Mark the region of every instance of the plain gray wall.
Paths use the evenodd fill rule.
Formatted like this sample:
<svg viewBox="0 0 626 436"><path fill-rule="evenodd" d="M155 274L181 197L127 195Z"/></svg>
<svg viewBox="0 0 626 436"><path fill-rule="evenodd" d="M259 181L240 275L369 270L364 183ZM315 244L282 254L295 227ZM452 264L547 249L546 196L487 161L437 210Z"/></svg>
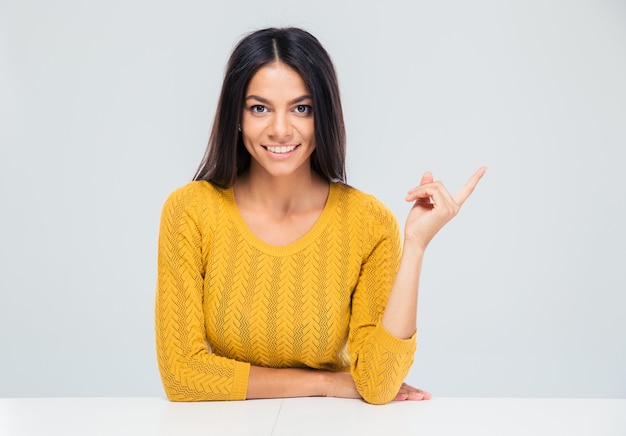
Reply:
<svg viewBox="0 0 626 436"><path fill-rule="evenodd" d="M0 0L0 396L163 396L154 351L153 314L158 224L162 204L169 192L191 179L205 147L228 54L240 36L259 27L293 25L307 28L321 40L335 61L340 80L347 124L349 183L388 203L403 224L408 207L403 197L427 169L455 192L479 165L491 168L460 214L432 242L425 261L420 300L418 350L408 381L442 396L626 397L625 233L626 61L626 2L615 0L473 1L298 2L277 0L217 2L197 1L18 1Z"/></svg>

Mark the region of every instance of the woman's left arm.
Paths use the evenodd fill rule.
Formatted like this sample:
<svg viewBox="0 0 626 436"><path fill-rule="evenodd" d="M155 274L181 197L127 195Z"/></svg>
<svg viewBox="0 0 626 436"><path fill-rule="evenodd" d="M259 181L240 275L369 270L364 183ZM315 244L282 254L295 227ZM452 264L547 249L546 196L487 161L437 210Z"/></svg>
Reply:
<svg viewBox="0 0 626 436"><path fill-rule="evenodd" d="M482 167L474 173L465 186L453 196L447 190L441 182L435 182L430 172L425 173L422 177L420 185L410 191L407 195L406 200L415 202L409 214L405 225L403 250L397 275L388 300L382 319L382 324L388 332L400 339L410 338L416 332L416 325L419 281L423 256L426 248L437 232L458 213L463 203L467 200L482 177L486 173L487 167Z"/></svg>

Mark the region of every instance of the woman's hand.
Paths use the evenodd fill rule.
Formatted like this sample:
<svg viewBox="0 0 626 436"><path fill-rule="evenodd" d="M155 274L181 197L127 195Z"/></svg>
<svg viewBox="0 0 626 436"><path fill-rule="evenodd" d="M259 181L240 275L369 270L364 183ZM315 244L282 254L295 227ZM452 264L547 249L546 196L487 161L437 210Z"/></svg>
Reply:
<svg viewBox="0 0 626 436"><path fill-rule="evenodd" d="M413 387L404 383L403 383L398 393L394 399L394 401L400 401L411 400L415 401L428 400L432 398L432 395L428 392Z"/></svg>
<svg viewBox="0 0 626 436"><path fill-rule="evenodd" d="M328 372L326 380L327 384L326 395L327 397L350 398L360 399L362 398L357 389L351 374L347 372ZM405 383L403 383L393 401L397 401L414 400L412 401L428 400L432 398L431 393L413 387Z"/></svg>
<svg viewBox="0 0 626 436"><path fill-rule="evenodd" d="M408 192L405 200L415 202L408 216L405 227L405 240L414 241L424 250L438 231L459 212L460 208L471 194L481 178L487 171L487 167L482 167L474 173L465 186L452 196L440 181L434 181L432 173L427 172L422 176L420 185Z"/></svg>

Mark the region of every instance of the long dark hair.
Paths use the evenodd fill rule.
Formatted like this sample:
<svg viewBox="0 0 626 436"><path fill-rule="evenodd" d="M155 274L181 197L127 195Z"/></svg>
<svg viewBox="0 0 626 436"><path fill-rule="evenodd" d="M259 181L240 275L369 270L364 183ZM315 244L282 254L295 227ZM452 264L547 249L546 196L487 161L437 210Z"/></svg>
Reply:
<svg viewBox="0 0 626 436"><path fill-rule="evenodd" d="M335 70L329 55L316 38L306 31L296 28L267 28L248 34L236 46L229 59L212 129L207 149L193 180L206 180L219 187L226 188L232 185L236 177L249 167L251 158L244 146L239 126L241 122L247 88L252 77L261 67L279 61L289 66L299 73L309 90L313 101L314 131L316 147L311 156L311 168L328 181L346 182L345 157L345 129L338 85Z"/></svg>

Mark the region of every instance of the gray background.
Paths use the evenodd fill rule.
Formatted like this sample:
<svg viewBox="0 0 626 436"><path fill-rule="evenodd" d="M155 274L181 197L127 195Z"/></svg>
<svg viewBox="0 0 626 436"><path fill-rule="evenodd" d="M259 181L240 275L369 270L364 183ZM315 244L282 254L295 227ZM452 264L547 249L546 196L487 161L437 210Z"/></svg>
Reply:
<svg viewBox="0 0 626 436"><path fill-rule="evenodd" d="M160 210L167 193L190 180L205 148L228 52L244 33L265 26L298 25L317 35L335 60L341 84L348 131L349 183L386 202L403 222L408 208L403 195L429 169L455 192L479 165L491 168L460 214L433 240L425 261L420 302L418 350L408 381L442 396L626 397L626 307L624 172L626 137L626 2L611 0L338 2L249 1L212 3L205 1L0 1L0 396L163 396L155 360L153 325L156 247Z"/></svg>

